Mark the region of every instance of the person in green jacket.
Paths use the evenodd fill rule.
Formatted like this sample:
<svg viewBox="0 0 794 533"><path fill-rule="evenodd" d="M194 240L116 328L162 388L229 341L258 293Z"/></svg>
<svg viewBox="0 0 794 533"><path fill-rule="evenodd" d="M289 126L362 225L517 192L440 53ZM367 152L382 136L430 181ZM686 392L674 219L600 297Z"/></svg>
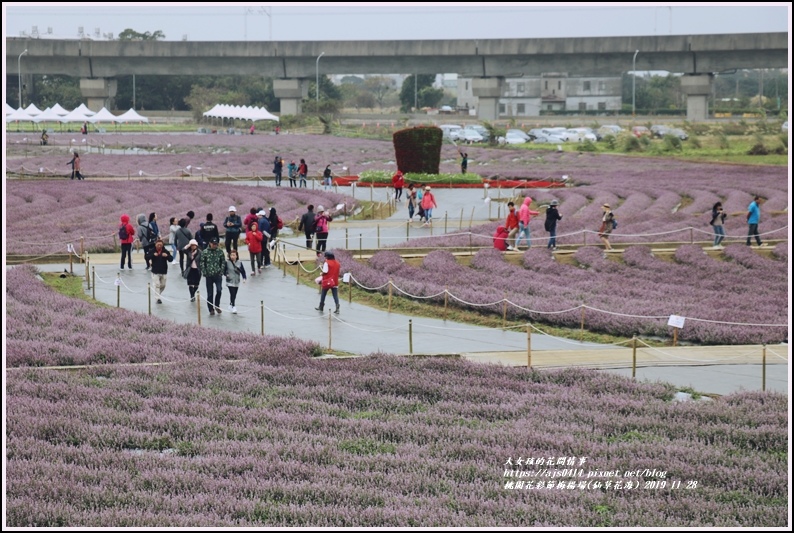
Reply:
<svg viewBox="0 0 794 533"><path fill-rule="evenodd" d="M200 270L206 281L207 298L206 296L208 309L211 316L222 312L220 306L222 290L222 281L225 274L226 266L226 258L224 252L218 247L219 241L219 237L213 237L210 241L209 247L200 255Z"/></svg>

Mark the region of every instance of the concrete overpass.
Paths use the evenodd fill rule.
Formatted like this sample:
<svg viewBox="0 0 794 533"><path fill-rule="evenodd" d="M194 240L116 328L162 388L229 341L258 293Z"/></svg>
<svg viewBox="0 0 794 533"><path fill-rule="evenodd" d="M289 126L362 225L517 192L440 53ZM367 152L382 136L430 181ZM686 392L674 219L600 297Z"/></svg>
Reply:
<svg viewBox="0 0 794 533"><path fill-rule="evenodd" d="M773 33L536 39L248 42L128 41L54 40L10 37L6 39L6 70L8 75L17 75L18 56L25 50L23 74L60 74L80 77L83 95L91 108L100 107L115 95L115 77L121 75L256 75L274 78L275 95L281 99L282 114L301 114L301 101L308 95L308 82L315 79L317 72L324 74L421 74L456 73L460 76L473 78L474 95L479 97L479 117L488 120L495 120L505 77L538 76L545 72L566 72L581 76L618 76L632 69L636 50L636 71L663 70L684 74L681 88L687 96L687 119L702 120L706 118L713 73L740 68L788 68L788 33Z"/></svg>

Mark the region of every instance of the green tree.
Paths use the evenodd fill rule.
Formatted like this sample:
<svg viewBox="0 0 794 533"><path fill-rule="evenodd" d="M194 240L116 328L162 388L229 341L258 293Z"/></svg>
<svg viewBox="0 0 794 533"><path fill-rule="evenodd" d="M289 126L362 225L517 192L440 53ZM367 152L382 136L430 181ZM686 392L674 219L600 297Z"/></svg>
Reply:
<svg viewBox="0 0 794 533"><path fill-rule="evenodd" d="M416 100L418 107L422 107L422 102L417 99L420 91L425 88L431 88L436 76L432 74L422 74L417 76L411 75L406 78L403 83L401 89L400 94L401 112L408 112L413 108Z"/></svg>
<svg viewBox="0 0 794 533"><path fill-rule="evenodd" d="M82 97L79 85L79 79L74 77L62 75L43 75L33 77L33 81L37 98L37 103L41 108L51 107L57 103L68 109L78 107L82 102ZM15 98L17 93L13 92Z"/></svg>
<svg viewBox="0 0 794 533"><path fill-rule="evenodd" d="M128 28L119 33L118 40L122 41L139 40L160 40L165 39L165 35L160 29L152 33L147 31L142 33L136 31Z"/></svg>
<svg viewBox="0 0 794 533"><path fill-rule="evenodd" d="M381 109L383 107L385 99L390 93L394 91L393 87L394 85L393 81L389 78L381 76L375 76L365 79L363 85L365 90L370 93Z"/></svg>

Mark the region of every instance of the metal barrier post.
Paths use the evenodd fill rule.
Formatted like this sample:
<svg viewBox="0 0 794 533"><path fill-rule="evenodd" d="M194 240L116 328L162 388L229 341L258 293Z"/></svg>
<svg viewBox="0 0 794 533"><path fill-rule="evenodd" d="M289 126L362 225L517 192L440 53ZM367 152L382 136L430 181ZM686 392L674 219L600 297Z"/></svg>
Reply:
<svg viewBox="0 0 794 533"><path fill-rule="evenodd" d="M531 367L531 327L529 323L527 325L527 353L528 369L532 368Z"/></svg>
<svg viewBox="0 0 794 533"><path fill-rule="evenodd" d="M261 335L263 336L265 335L264 324L264 304L263 300L260 300L260 311L261 331Z"/></svg>
<svg viewBox="0 0 794 533"><path fill-rule="evenodd" d="M95 277L95 267L91 266L92 274L92 288L91 286L92 294L92 299L96 300L95 291L96 284Z"/></svg>
<svg viewBox="0 0 794 533"><path fill-rule="evenodd" d="M762 359L762 391L765 391L766 375L766 344L763 344Z"/></svg>
<svg viewBox="0 0 794 533"><path fill-rule="evenodd" d="M634 335L632 341L632 378L636 380L636 356L637 340L636 335Z"/></svg>
<svg viewBox="0 0 794 533"><path fill-rule="evenodd" d="M148 313L151 317L151 302L152 298L151 297L151 283L147 283L147 287Z"/></svg>
<svg viewBox="0 0 794 533"><path fill-rule="evenodd" d="M413 347L412 334L412 319L409 319L409 324L408 328L409 336L409 354L413 354L413 350L412 345Z"/></svg>

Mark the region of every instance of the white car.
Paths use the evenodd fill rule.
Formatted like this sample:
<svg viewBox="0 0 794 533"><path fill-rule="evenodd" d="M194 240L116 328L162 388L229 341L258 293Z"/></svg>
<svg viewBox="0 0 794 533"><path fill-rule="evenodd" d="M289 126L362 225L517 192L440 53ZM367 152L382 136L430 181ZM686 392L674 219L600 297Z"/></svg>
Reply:
<svg viewBox="0 0 794 533"><path fill-rule="evenodd" d="M486 142L490 137L488 130L484 126L477 124L472 125L468 125L463 129L470 129L475 131L481 135Z"/></svg>
<svg viewBox="0 0 794 533"><path fill-rule="evenodd" d="M528 142L525 133L523 136L519 135L514 132L508 131L505 136L500 137L499 136L497 140L499 144L524 144Z"/></svg>
<svg viewBox="0 0 794 533"><path fill-rule="evenodd" d="M483 142L484 138L480 133L473 129L468 128L464 128L456 133L456 139L466 143Z"/></svg>
<svg viewBox="0 0 794 533"><path fill-rule="evenodd" d="M529 142L530 138L524 131L517 129L508 129L506 133L507 136L512 136L519 137L524 139L524 142Z"/></svg>
<svg viewBox="0 0 794 533"><path fill-rule="evenodd" d="M560 136L555 133L541 133L535 138L534 142L538 144L561 144L568 140Z"/></svg>
<svg viewBox="0 0 794 533"><path fill-rule="evenodd" d="M789 121L785 121L782 125L781 127L781 131L788 132L789 127L788 122Z"/></svg>
<svg viewBox="0 0 794 533"><path fill-rule="evenodd" d="M569 139L574 141L583 142L587 140L594 142L597 141L597 137L590 128L581 127L579 128L571 128L565 131L569 134Z"/></svg>
<svg viewBox="0 0 794 533"><path fill-rule="evenodd" d="M443 125L437 126L442 130L443 134L442 138L447 139L456 140L459 131L463 129L460 125L454 125L451 124L447 125Z"/></svg>

